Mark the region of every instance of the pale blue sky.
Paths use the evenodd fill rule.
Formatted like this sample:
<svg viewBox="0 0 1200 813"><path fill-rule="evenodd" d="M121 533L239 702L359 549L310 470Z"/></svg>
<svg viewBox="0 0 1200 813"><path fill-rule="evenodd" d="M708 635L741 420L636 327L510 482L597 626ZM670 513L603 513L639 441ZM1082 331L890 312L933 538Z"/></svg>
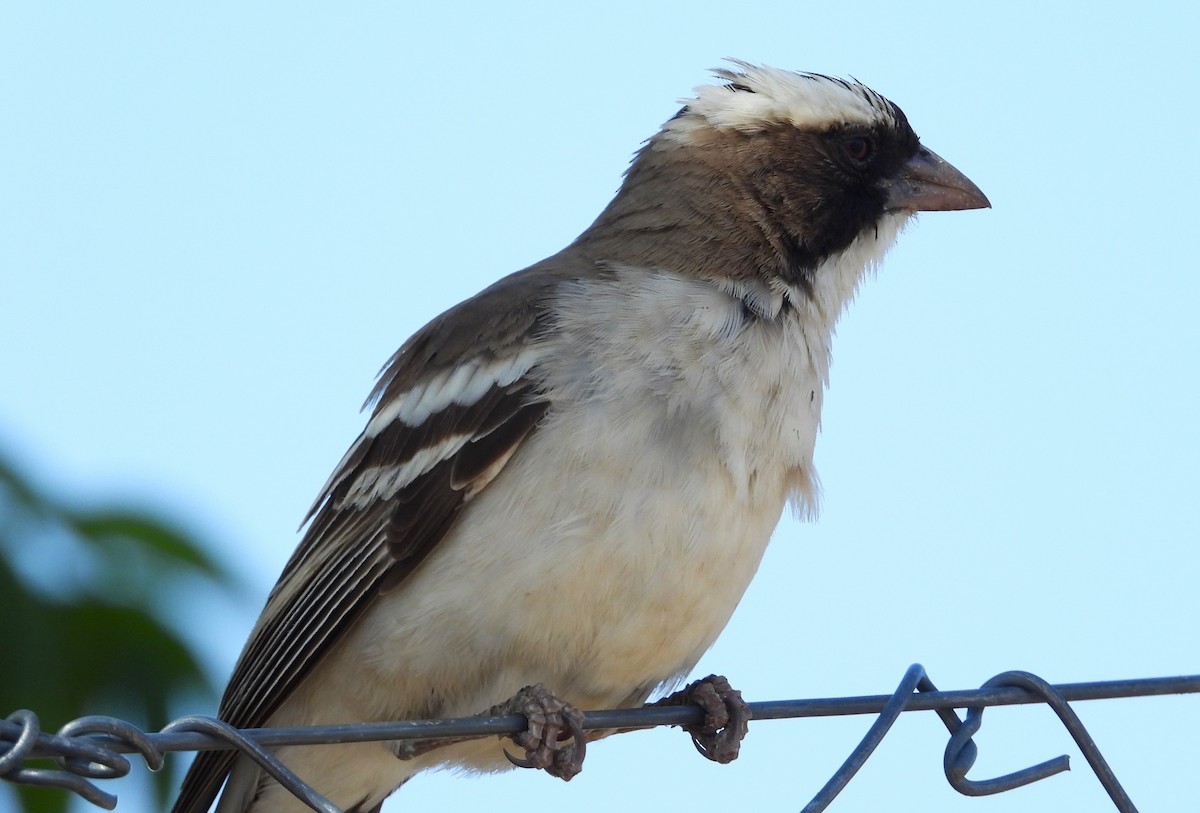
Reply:
<svg viewBox="0 0 1200 813"><path fill-rule="evenodd" d="M178 616L223 678L295 539L296 524L363 421L356 410L380 365L403 339L447 306L561 247L588 224L610 197L631 154L725 56L858 78L902 105L923 141L971 176L994 202L992 211L925 215L906 235L842 321L817 457L825 492L818 522L785 520L741 609L698 671L724 673L752 699L888 692L915 660L944 688L971 688L1003 669L1024 668L1060 682L1200 672L1197 644L1197 373L1200 276L1194 254L1200 13L1195 5L798 3L415 4L71 3L0 5L0 445L66 494L90 500L135 499L193 523L258 591L251 605L230 608L211 595L178 596ZM591 748L585 773L568 785L528 772L475 780L425 776L407 786L390 808L628 810L730 805L766 811L797 811L824 782L870 723L869 719L754 724L738 764L706 764L678 731L627 735ZM991 799L960 798L940 778L944 730L929 714L905 717L831 810L1016 811L1105 810L1107 798L1078 755L1074 773ZM1077 709L1143 810L1189 809L1200 698L1088 702ZM993 775L1075 749L1047 709L988 712L975 777ZM139 809L135 793L118 810Z"/></svg>

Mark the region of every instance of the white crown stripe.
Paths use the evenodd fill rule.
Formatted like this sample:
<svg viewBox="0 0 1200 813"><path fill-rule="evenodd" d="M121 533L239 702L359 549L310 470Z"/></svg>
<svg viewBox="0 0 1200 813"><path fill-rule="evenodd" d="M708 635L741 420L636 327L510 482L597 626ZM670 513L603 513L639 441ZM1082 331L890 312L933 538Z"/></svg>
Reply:
<svg viewBox="0 0 1200 813"><path fill-rule="evenodd" d="M662 131L666 134L687 141L698 128L711 127L751 132L770 125L789 124L802 128L827 127L834 125L860 125L896 124L896 110L888 100L861 83L813 73L797 73L731 60L741 70L717 69L713 73L725 83L700 86L695 90L696 98L680 100L686 107L686 113L667 122Z"/></svg>

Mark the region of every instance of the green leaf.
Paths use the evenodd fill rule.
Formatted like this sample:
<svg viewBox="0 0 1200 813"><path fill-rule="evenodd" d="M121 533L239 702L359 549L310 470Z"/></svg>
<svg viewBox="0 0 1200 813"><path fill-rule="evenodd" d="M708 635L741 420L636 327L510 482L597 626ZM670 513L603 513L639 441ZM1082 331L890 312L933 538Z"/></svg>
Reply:
<svg viewBox="0 0 1200 813"><path fill-rule="evenodd" d="M5 656L5 676L0 682L0 716L25 707L39 715L44 730L54 730L74 718L92 714L115 715L147 730L157 730L167 723L174 698L214 692L193 652L158 614L158 607L172 604L161 599L181 577L198 576L221 592L241 587L228 570L213 558L186 531L147 512L121 507L92 510L75 509L37 488L30 479L0 457L0 647ZM22 808L30 813L63 813L71 796L62 790L17 786ZM27 574L31 565L44 568L63 567L71 576L53 596L24 580L11 559L19 552ZM91 571L77 578L79 545L85 546L98 556ZM169 774L157 775L158 795L165 800Z"/></svg>
<svg viewBox="0 0 1200 813"><path fill-rule="evenodd" d="M87 512L64 512L63 517L76 533L88 540L101 545L110 538L123 538L133 540L148 551L159 553L164 560L178 566L186 566L216 579L230 579L228 572L182 532L161 521L127 510L115 509Z"/></svg>

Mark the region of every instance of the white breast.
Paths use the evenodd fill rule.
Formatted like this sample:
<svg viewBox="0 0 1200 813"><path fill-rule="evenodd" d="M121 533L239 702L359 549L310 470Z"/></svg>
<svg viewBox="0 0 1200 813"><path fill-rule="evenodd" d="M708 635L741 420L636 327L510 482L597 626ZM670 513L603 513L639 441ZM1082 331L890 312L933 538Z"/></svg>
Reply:
<svg viewBox="0 0 1200 813"><path fill-rule="evenodd" d="M749 314L742 300L709 284L662 272L622 268L615 276L564 284L555 306L554 348L541 370L553 409L494 483L476 498L455 530L401 588L381 602L362 627L374 666L436 689L461 714L487 706L530 682L543 682L585 707L639 701L657 685L686 673L723 628L753 575L787 500L812 505L812 456L828 365L828 325L805 310L783 308L771 316ZM458 653L455 674L447 674L446 651Z"/></svg>
<svg viewBox="0 0 1200 813"><path fill-rule="evenodd" d="M616 267L609 275L562 283L551 310L555 317L540 373L553 408L494 482L470 503L460 521L412 576L370 610L347 643L366 655L355 662L395 688L381 694L365 679L359 701L369 716L395 717L432 704L442 713L475 713L532 682L542 682L584 707L633 702L688 671L720 633L752 577L787 501L804 511L814 504L816 477L812 465L834 322L868 266L890 245L903 218L894 216L817 272L814 293L724 286L658 270Z"/></svg>

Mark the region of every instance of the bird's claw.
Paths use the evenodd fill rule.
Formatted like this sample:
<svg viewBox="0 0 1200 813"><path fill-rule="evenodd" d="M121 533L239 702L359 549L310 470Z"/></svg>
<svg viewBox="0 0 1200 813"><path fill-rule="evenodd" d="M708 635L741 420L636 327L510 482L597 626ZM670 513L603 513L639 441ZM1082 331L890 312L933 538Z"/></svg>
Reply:
<svg viewBox="0 0 1200 813"><path fill-rule="evenodd" d="M741 742L747 733L751 712L740 692L732 688L724 676L710 675L653 704L663 706L686 705L698 705L705 711L704 723L683 727L691 736L696 749L708 759L723 764L731 762L738 757Z"/></svg>
<svg viewBox="0 0 1200 813"><path fill-rule="evenodd" d="M506 702L492 708L490 713L494 715L520 714L526 717L528 725L525 731L508 736L525 751L525 758L515 756L505 750L505 757L517 767L541 769L567 782L581 771L586 749L586 737L582 727L583 713L551 693L541 683L523 688Z"/></svg>

